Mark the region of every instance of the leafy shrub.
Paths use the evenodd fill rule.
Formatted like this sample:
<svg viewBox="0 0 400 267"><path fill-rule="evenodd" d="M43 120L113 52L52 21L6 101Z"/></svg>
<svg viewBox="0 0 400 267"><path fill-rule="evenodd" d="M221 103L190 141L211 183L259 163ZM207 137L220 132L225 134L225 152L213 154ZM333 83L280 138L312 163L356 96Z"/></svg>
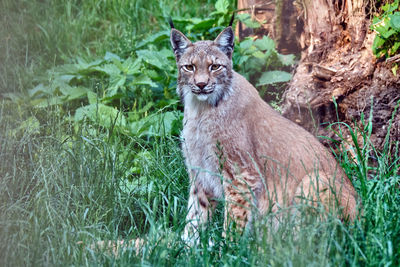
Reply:
<svg viewBox="0 0 400 267"><path fill-rule="evenodd" d="M134 43L129 56L123 58L111 52L106 52L103 58L88 61L78 57L74 63L61 65L49 70L44 78L38 79L39 84L28 91L25 97L11 93L3 94L17 102L29 102L33 107L43 108L53 105L64 105L68 102L68 108L74 115L75 122L86 121L130 135L149 138L161 135L156 132L163 128L163 134L176 135L179 131L179 123L182 116L175 91L176 85L176 71L174 55L169 46L169 29L165 29ZM273 90L269 86L288 81L292 78L290 73L280 70L268 71L272 68L277 69L287 68L294 63L294 55L282 55L277 52L273 40L265 36L258 40L250 37L237 44L233 58L234 68L258 85L263 95L267 89ZM227 26L233 12L229 6L229 1L220 0L215 3L215 11L210 13L209 17L203 19L194 17L190 18L172 17L177 28L182 30L191 40L214 39L221 30Z"/></svg>
<svg viewBox="0 0 400 267"><path fill-rule="evenodd" d="M371 27L377 34L374 40L373 45L373 52L377 57L381 57L385 56L387 58L392 56L396 54L400 47L400 17L399 0L397 0L392 3L387 3L382 7L383 13L380 15L373 18L373 23Z"/></svg>

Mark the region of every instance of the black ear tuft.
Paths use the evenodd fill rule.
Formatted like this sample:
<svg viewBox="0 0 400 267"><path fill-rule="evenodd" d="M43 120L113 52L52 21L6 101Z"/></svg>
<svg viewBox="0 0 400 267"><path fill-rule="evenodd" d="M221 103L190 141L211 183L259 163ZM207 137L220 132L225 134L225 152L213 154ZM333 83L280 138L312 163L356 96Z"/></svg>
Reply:
<svg viewBox="0 0 400 267"><path fill-rule="evenodd" d="M235 13L233 13L231 19L229 23L229 26L232 27L234 21L235 15Z"/></svg>
<svg viewBox="0 0 400 267"><path fill-rule="evenodd" d="M222 31L214 41L223 52L230 58L232 57L233 50L234 46L234 35L233 30L231 26L229 26Z"/></svg>
<svg viewBox="0 0 400 267"><path fill-rule="evenodd" d="M178 61L180 57L184 52L191 44L190 40L182 33L179 31L173 28L171 31L170 41L176 57L177 59Z"/></svg>
<svg viewBox="0 0 400 267"><path fill-rule="evenodd" d="M175 28L171 17L170 18L169 16L168 21L172 30L173 29Z"/></svg>

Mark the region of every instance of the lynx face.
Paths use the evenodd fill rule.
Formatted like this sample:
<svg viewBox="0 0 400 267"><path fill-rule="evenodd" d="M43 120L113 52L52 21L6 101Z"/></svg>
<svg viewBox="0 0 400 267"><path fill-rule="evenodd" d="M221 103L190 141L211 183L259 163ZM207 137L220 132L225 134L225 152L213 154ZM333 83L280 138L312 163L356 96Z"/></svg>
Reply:
<svg viewBox="0 0 400 267"><path fill-rule="evenodd" d="M217 106L219 102L230 94L232 86L232 63L231 59L233 48L233 32L231 27L227 27L214 41L200 41L193 44L179 31L173 29L171 35L171 43L175 53L178 70L178 86L177 90L183 102L193 101L202 102L207 102L213 106Z"/></svg>

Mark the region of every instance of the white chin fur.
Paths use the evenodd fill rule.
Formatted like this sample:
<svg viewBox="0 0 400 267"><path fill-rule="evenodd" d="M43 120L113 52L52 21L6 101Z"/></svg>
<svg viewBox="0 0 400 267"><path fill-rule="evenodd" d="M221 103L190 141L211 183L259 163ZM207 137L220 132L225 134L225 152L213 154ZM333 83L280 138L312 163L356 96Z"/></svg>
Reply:
<svg viewBox="0 0 400 267"><path fill-rule="evenodd" d="M209 95L205 94L197 94L195 95L198 100L201 101L206 101L209 97Z"/></svg>

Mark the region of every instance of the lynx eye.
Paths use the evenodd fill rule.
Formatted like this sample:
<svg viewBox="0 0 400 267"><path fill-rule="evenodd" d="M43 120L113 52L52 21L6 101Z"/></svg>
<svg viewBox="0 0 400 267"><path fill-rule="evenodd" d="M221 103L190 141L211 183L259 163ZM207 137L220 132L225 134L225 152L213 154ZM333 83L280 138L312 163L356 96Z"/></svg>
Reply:
<svg viewBox="0 0 400 267"><path fill-rule="evenodd" d="M188 72L193 72L195 68L194 65L185 65L181 67L183 68L183 69Z"/></svg>
<svg viewBox="0 0 400 267"><path fill-rule="evenodd" d="M211 71L216 71L221 69L222 67L222 65L215 64L211 64L213 65L209 65L211 66L209 67Z"/></svg>

